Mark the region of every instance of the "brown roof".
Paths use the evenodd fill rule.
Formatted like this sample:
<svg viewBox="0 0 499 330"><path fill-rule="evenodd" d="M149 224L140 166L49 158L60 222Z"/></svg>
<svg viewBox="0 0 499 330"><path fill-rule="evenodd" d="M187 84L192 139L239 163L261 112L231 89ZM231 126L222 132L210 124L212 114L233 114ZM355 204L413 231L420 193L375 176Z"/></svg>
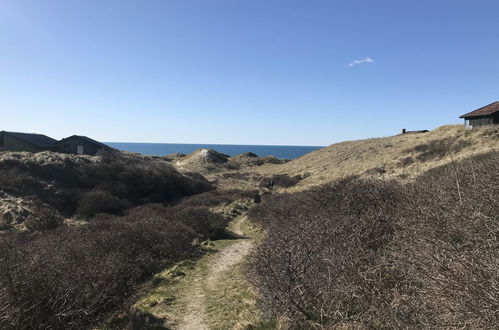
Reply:
<svg viewBox="0 0 499 330"><path fill-rule="evenodd" d="M473 111L460 116L460 118L465 118L472 117L485 116L490 115L494 113L499 111L499 101L498 103L497 101L490 104Z"/></svg>

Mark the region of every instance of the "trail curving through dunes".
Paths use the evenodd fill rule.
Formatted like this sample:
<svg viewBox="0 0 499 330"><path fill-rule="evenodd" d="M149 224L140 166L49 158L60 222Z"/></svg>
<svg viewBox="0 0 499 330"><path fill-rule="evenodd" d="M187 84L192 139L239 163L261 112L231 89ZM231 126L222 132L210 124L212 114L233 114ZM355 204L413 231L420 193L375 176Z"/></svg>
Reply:
<svg viewBox="0 0 499 330"><path fill-rule="evenodd" d="M234 243L221 249L214 257L206 272L201 272L193 277L191 286L183 294L181 298L184 302L186 308L181 321L177 328L180 330L209 329L207 320L206 307L206 300L210 298L206 294L207 289L212 289L218 286L222 275L230 269L242 262L244 257L248 255L254 243L253 239L246 237L241 229L241 223L247 219L243 216L236 219L233 226L232 230L238 237Z"/></svg>

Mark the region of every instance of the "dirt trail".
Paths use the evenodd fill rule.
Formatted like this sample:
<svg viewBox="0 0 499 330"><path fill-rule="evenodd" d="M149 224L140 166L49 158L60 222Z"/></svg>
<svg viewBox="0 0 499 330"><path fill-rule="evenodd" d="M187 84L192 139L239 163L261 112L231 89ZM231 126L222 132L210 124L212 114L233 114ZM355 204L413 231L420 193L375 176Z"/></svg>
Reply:
<svg viewBox="0 0 499 330"><path fill-rule="evenodd" d="M215 256L213 263L209 265L207 273L202 272L193 278L192 285L184 293L181 299L185 302L186 309L181 321L177 329L182 330L199 330L208 329L206 313L206 289L212 288L216 286L222 274L226 271L239 264L250 251L254 243L253 239L246 237L244 233L241 229L241 223L247 220L245 216L235 219L232 228L233 233L241 237L234 240L234 243L224 248L219 252Z"/></svg>

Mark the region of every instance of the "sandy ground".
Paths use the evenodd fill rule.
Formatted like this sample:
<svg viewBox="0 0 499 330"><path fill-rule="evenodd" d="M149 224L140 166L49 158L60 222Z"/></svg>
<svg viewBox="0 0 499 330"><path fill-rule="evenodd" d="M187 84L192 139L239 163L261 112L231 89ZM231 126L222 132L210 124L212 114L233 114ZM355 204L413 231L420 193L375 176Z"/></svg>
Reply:
<svg viewBox="0 0 499 330"><path fill-rule="evenodd" d="M205 288L212 288L216 286L222 274L233 267L240 263L249 252L254 243L253 239L245 237L241 229L241 222L246 221L246 217L240 217L234 222L233 232L242 238L237 239L235 243L221 250L216 257L214 262L210 265L207 274L197 276L193 280L192 286L181 296L187 306L186 311L177 329L184 330L200 330L207 329L205 301L206 297L205 292Z"/></svg>

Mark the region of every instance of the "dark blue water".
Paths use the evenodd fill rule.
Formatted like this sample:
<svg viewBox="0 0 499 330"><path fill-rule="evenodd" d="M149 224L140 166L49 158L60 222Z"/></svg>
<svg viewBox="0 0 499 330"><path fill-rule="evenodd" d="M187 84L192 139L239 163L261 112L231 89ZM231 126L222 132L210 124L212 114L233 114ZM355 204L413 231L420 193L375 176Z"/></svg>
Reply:
<svg viewBox="0 0 499 330"><path fill-rule="evenodd" d="M211 144L181 144L159 143L133 143L111 142L106 142L106 144L116 149L139 153L147 155L162 156L174 153L179 153L188 154L198 149L202 148L213 149L219 152L232 156L238 155L242 153L251 152L256 154L259 156L266 156L271 155L278 158L289 159L293 159L315 150L323 148L319 146L282 146L260 145L233 145Z"/></svg>

